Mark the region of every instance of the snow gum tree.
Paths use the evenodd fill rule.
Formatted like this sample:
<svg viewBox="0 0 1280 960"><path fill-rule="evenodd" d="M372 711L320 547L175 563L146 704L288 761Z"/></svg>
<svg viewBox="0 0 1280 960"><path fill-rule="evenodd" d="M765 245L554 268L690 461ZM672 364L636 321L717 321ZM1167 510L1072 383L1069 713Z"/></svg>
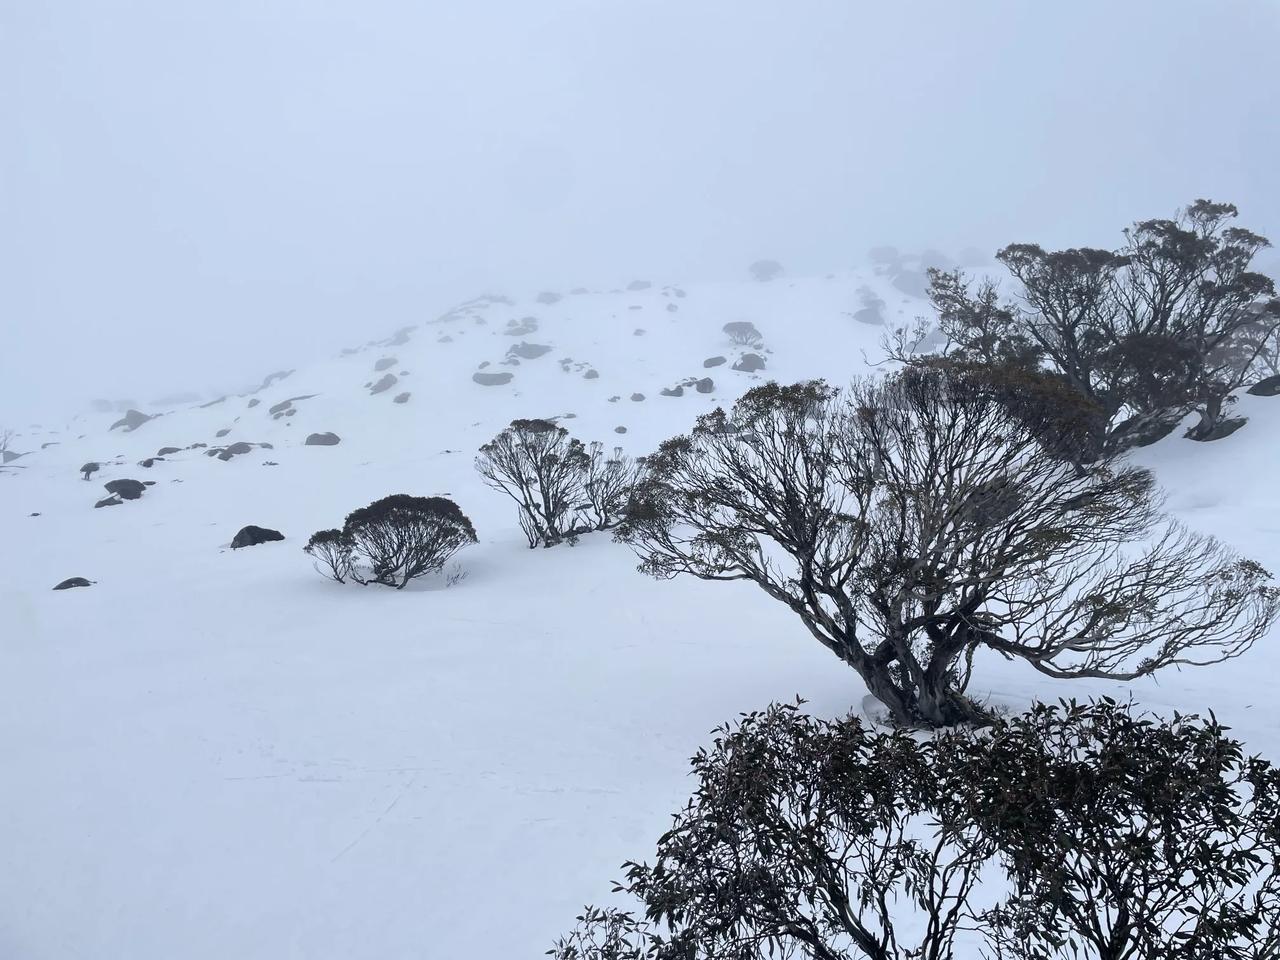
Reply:
<svg viewBox="0 0 1280 960"><path fill-rule="evenodd" d="M1161 517L1152 475L1136 467L1101 461L1084 471L1043 441L1034 416L1023 416L1005 384L992 385L977 369L937 366L907 369L888 380L859 382L843 393L816 381L751 389L727 414L722 408L699 418L691 433L668 440L651 458L616 535L641 557L641 570L661 579L686 574L706 580L748 580L793 611L814 637L858 673L900 724L943 726L986 720L983 709L965 695L979 650L993 651L1054 677L1133 679L1166 667L1223 661L1243 653L1275 620L1278 599L1267 570Z"/></svg>
<svg viewBox="0 0 1280 960"><path fill-rule="evenodd" d="M510 497L517 504L520 524L530 547L551 546L592 530L604 530L615 525L641 469L641 463L625 455L619 447L613 448L612 455L606 455L603 445L595 441L588 447L550 420L516 420L480 450L475 466L487 486Z"/></svg>
<svg viewBox="0 0 1280 960"><path fill-rule="evenodd" d="M1270 245L1267 238L1232 224L1239 213L1234 205L1199 199L1172 218L1142 220L1124 231L1124 242L1115 250L1080 248L1052 251L1026 242L1005 247L997 257L1016 281L1017 301L1004 302L990 279L972 287L961 273L930 270L930 296L954 355L987 363L1016 363L1049 369L1105 413L1103 440L1111 451L1151 442L1171 430L1183 416L1196 411L1200 419L1186 435L1200 441L1224 435L1232 392L1271 371L1280 347L1280 305L1272 279L1251 269L1256 255ZM919 344L927 327L901 338L894 353L911 363L909 340Z"/></svg>

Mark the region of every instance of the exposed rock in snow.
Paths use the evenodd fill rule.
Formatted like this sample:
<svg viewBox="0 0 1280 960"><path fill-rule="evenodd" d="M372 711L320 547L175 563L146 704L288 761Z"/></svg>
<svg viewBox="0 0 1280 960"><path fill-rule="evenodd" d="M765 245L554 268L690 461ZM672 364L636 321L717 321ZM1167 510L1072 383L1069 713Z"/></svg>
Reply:
<svg viewBox="0 0 1280 960"><path fill-rule="evenodd" d="M1256 396L1268 397L1280 395L1280 374L1265 378L1247 389L1247 393Z"/></svg>
<svg viewBox="0 0 1280 960"><path fill-rule="evenodd" d="M523 341L510 347L507 352L509 356L518 357L522 359L535 359L544 355L553 349L551 345L532 343Z"/></svg>
<svg viewBox="0 0 1280 960"><path fill-rule="evenodd" d="M72 577L62 581L52 588L54 590L65 590L74 588L87 587L91 586L92 582L82 577Z"/></svg>
<svg viewBox="0 0 1280 960"><path fill-rule="evenodd" d="M376 395L385 392L395 385L398 381L398 377L392 373L387 373L374 384L370 389L370 395Z"/></svg>
<svg viewBox="0 0 1280 960"><path fill-rule="evenodd" d="M113 423L109 429L114 430L121 427L126 432L131 432L155 417L141 412L135 409L129 409L122 418Z"/></svg>
<svg viewBox="0 0 1280 960"><path fill-rule="evenodd" d="M247 525L239 530L231 542L231 548L235 549L262 544L267 542L280 541L286 539L279 531L254 525Z"/></svg>
<svg viewBox="0 0 1280 960"><path fill-rule="evenodd" d="M120 478L105 482L104 487L109 493L114 494L125 500L135 500L140 498L145 491L146 484L137 480L125 478Z"/></svg>
<svg viewBox="0 0 1280 960"><path fill-rule="evenodd" d="M334 446L339 444L340 440L339 436L331 432L315 433L308 435L303 445L316 446Z"/></svg>

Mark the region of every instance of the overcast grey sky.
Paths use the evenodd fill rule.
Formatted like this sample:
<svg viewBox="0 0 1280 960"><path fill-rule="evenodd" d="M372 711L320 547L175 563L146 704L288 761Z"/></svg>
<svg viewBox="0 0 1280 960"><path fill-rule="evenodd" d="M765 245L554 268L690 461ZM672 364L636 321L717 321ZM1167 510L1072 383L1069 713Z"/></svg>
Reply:
<svg viewBox="0 0 1280 960"><path fill-rule="evenodd" d="M1167 214L1198 195L1237 202L1244 224L1279 239L1280 0L935 0L105 0L0 0L0 422L100 396L148 398L175 390L231 386L439 312L453 300L483 292L623 281L736 276L751 259L774 256L799 273L852 265L872 242L950 248L1024 241L1108 245L1130 219Z"/></svg>

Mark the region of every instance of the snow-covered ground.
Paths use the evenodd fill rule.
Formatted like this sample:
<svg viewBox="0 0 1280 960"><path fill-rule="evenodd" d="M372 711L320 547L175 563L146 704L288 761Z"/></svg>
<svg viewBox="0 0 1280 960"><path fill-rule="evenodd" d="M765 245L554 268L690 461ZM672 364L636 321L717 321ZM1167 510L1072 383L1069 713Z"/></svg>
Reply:
<svg viewBox="0 0 1280 960"><path fill-rule="evenodd" d="M557 303L480 301L404 333L215 404L174 409L130 431L108 429L119 413L86 415L60 429L23 429L12 446L26 453L0 476L0 958L505 958L540 955L586 901L603 901L623 859L644 857L689 789L686 760L715 724L775 699L806 698L815 712L833 716L858 707L866 690L777 604L749 585L653 581L637 573L631 553L602 534L548 551L527 549L508 500L482 486L472 467L475 450L514 417L559 417L575 436L641 454L759 381L824 377L838 384L867 371L884 328L854 320L868 286L881 296L889 324L912 320L926 306L867 271L826 279L665 286L567 295ZM1194 529L1214 533L1272 569L1280 569L1280 399L1241 398L1246 428L1212 445L1172 437L1140 454L1169 490L1168 508ZM417 581L401 593L322 580L300 549L308 536L379 496L397 493L452 496L475 523L481 542L459 554L462 582ZM1131 685L1055 682L996 658L982 665L974 690L1002 703L1127 691L1156 711L1214 711L1257 751L1280 759L1280 704L1273 636L1236 662ZM720 330L731 320L751 320L764 336L764 371L733 371L743 353ZM155 481L140 500L94 510L108 479ZM247 523L280 529L287 540L231 552L228 542ZM240 442L270 444L224 462L188 445ZM543 356L504 366L507 349L521 342L551 346ZM304 446L308 433L338 433L339 446ZM507 385L480 386L475 372L513 374ZM50 590L73 575L96 581L90 589ZM167 446L185 448L146 469L137 464ZM103 468L87 483L77 469L91 459ZM398 382L376 395L369 388L389 372Z"/></svg>

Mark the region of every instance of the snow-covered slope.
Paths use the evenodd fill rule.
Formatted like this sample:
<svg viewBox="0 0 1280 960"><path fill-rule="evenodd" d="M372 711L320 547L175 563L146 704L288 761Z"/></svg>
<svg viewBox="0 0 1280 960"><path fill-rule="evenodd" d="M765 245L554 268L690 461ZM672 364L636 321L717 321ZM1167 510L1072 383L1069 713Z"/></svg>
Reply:
<svg viewBox="0 0 1280 960"><path fill-rule="evenodd" d="M556 417L580 439L616 443L637 456L758 382L822 376L838 384L867 371L884 328L853 317L876 295L890 324L913 319L925 306L872 273L766 283L663 285L565 295L556 302L483 298L240 396L171 410L130 430L110 427L120 414L85 415L62 430L24 430L12 446L26 453L0 474L0 758L0 958L514 957L539 955L584 902L604 900L622 859L645 856L688 789L686 759L716 723L774 700L804 696L818 713L844 713L862 702L861 682L804 633L782 607L747 585L647 580L628 551L602 535L547 551L528 551L507 501L481 485L472 467L475 450L514 417ZM1215 533L1271 568L1280 568L1274 477L1280 455L1280 400L1243 397L1248 427L1209 446L1172 437L1141 454L1170 490L1169 508L1194 528ZM394 492L454 497L476 524L481 543L461 553L462 582L418 581L402 592L337 585L315 574L300 547L313 530L338 525L349 510ZM1237 662L1124 687L1154 709L1214 710L1256 749L1280 757L1273 638ZM1114 684L1055 682L995 659L976 675L977 692L1003 702L1120 691ZM125 477L154 482L140 500L94 510L104 482ZM228 542L246 523L281 529L287 540L232 552ZM729 321L751 321L763 335L763 348L733 346L720 330ZM92 588L53 592L52 585L74 575L96 581ZM208 454L235 442L255 445L225 460ZM310 433L339 435L338 446L306 446ZM764 360L764 370L733 370L749 352ZM511 374L509 383L485 386L474 375ZM103 466L88 483L78 473L86 460Z"/></svg>

